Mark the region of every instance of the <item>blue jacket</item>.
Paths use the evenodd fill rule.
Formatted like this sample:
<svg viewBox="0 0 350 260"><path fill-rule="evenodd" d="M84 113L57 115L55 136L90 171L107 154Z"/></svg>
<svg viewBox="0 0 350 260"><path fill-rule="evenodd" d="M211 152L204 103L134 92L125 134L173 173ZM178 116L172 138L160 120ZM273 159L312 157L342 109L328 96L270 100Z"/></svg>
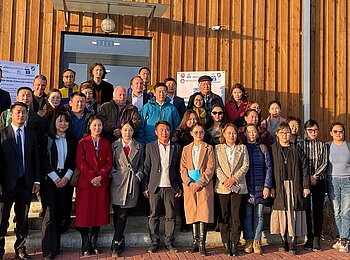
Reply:
<svg viewBox="0 0 350 260"><path fill-rule="evenodd" d="M264 187L272 188L272 163L270 155L268 150L265 145L265 151L262 151L261 147L260 147L259 143L251 144L248 143L246 144L249 156L249 169L246 175L246 181L248 189L248 196L247 198L250 203L263 203L267 202L263 198L263 191Z"/></svg>
<svg viewBox="0 0 350 260"><path fill-rule="evenodd" d="M155 134L155 123L161 120L169 121L171 128L170 129L172 133L179 125L181 120L179 116L178 112L175 106L170 103L170 98L167 97L165 103L161 106L153 99L148 100L148 103L144 105L140 113L141 119L141 124L137 140L144 145L153 141L157 140L157 136Z"/></svg>

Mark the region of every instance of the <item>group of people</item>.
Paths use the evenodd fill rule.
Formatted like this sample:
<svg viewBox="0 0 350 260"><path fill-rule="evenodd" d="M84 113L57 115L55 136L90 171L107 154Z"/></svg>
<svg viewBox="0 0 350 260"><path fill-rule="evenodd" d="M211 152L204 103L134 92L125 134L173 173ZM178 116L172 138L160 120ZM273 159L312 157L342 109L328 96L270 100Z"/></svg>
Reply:
<svg viewBox="0 0 350 260"><path fill-rule="evenodd" d="M310 118L302 125L297 117L290 116L286 119L281 116L281 104L277 99L268 104L269 116L263 120L258 102L249 101L244 86L240 84L231 85L227 103L211 91L212 77L205 75L198 78L200 92L190 95L187 108L183 99L176 95L176 79L168 78L152 87L149 83L151 72L144 66L130 82L130 88L119 86L114 87L104 79L106 71L102 63L95 63L90 70L91 79L77 86L75 82L75 72L68 68L62 75L63 87L45 92L47 80L44 75L36 75L32 87L19 87L14 104L0 98L0 183L1 187L0 258L4 255L5 239L12 205L15 201L16 231L15 253L18 259L30 259L25 247L25 240L28 234L28 211L32 193L40 192L43 210L42 247L44 259L51 259L61 254L60 237L71 225L72 195L76 185L76 229L80 232L82 241L82 255L100 254L97 244L100 227L109 224L111 203L113 211L114 234L111 246L112 256L121 256L125 247L124 232L129 211L134 208L142 195L149 200L149 231L152 244L147 251L156 253L160 246L160 216L165 213L165 249L177 253L175 245L176 208L179 203L182 230L191 225L194 242L188 251L206 255L206 240L209 223L217 223L227 256L237 255L241 231L245 240L244 252L262 254L260 243L263 228L265 204L272 207L270 230L272 234L280 234L282 243L278 250L297 254L297 237L307 235L305 249L321 251L320 238L322 234L324 200L327 191L333 206L338 240L334 247L343 253L348 251L350 220L350 145L345 139L345 126L338 121L330 126L331 143L318 142L319 124ZM303 127L307 138L302 138L298 130Z"/></svg>

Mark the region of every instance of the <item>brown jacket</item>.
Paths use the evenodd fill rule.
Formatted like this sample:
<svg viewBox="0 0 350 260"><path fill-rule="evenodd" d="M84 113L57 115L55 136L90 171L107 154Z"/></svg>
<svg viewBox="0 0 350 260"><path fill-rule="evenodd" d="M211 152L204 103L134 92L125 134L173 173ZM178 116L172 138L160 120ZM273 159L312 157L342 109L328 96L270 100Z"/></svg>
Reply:
<svg viewBox="0 0 350 260"><path fill-rule="evenodd" d="M191 181L187 171L195 169L192 160L192 149L194 144L192 143L184 147L183 149L180 167L181 177L183 182L185 210L186 219L187 225L198 221L208 223L214 223L214 199L213 178L215 166L215 159L213 147L203 141L199 156L199 162L198 162L200 173L200 178L198 182L202 187L194 194L188 187Z"/></svg>
<svg viewBox="0 0 350 260"><path fill-rule="evenodd" d="M244 194L248 193L246 182L245 174L246 174L249 168L249 158L247 149L245 145L235 145L234 157L232 162L233 168L231 172L230 169L226 152L225 146L224 144L220 144L215 147L216 163L216 174L217 178L215 188L215 192L222 194L229 194L230 192L225 187L223 183L228 179L233 177L237 180L237 184L240 188L239 194Z"/></svg>

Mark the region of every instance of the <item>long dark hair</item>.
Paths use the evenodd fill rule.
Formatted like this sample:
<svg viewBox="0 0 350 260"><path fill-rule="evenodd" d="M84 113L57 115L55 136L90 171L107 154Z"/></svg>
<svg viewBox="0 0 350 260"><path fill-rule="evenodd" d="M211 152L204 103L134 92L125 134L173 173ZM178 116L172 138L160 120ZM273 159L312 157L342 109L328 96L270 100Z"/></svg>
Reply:
<svg viewBox="0 0 350 260"><path fill-rule="evenodd" d="M214 121L211 114L214 108L218 107L222 109L223 113L222 121L220 122L220 126L222 129L225 125L227 121L226 117L225 108L219 104L214 104L211 109L210 114L209 120L208 121L205 125L205 129L209 129L214 125Z"/></svg>
<svg viewBox="0 0 350 260"><path fill-rule="evenodd" d="M104 128L103 119L98 115L94 115L90 117L88 121L87 126L86 134L83 136L85 137L91 134L90 126L93 121L97 119L101 121L102 125L102 132ZM100 133L100 137L101 135L103 133Z"/></svg>
<svg viewBox="0 0 350 260"><path fill-rule="evenodd" d="M233 90L237 88L241 90L242 91L242 95L241 102L247 102L248 100L248 96L246 92L245 88L242 84L238 83L235 84L229 88L229 95L230 93L229 102L232 103L236 103L236 102L233 97L232 94Z"/></svg>
<svg viewBox="0 0 350 260"><path fill-rule="evenodd" d="M50 127L50 131L48 135L53 139L56 139L57 130L56 127L56 122L57 118L61 117L61 116L70 124L65 132L67 140L68 139L73 138L72 123L71 117L67 111L61 110L59 110L54 113L53 112L53 116Z"/></svg>
<svg viewBox="0 0 350 260"><path fill-rule="evenodd" d="M185 112L180 124L177 129L182 130L187 129L187 122L189 119L191 114L195 114L197 120L197 124L199 120L197 113L191 109L190 109L186 111Z"/></svg>
<svg viewBox="0 0 350 260"><path fill-rule="evenodd" d="M54 112L58 112L56 111L61 110L62 96L61 92L57 89L53 89L48 93L46 101L46 110L44 116L47 117L52 117ZM54 93L59 93L60 97L61 97L61 101L59 106L57 107L52 107L50 103L49 104L49 100L50 96Z"/></svg>

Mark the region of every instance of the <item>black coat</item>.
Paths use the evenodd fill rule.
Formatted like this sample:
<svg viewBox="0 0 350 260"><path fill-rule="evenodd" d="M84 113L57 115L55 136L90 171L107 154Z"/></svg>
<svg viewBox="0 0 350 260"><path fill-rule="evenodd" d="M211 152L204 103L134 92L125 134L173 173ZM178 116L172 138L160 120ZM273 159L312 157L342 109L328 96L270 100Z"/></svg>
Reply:
<svg viewBox="0 0 350 260"><path fill-rule="evenodd" d="M185 103L183 98L176 96L174 96L173 99L173 104L176 108L179 114L180 118L182 118L186 110L186 108Z"/></svg>
<svg viewBox="0 0 350 260"><path fill-rule="evenodd" d="M2 189L8 192L12 191L15 187L17 182L18 177L19 165L19 154L16 142L15 134L11 125L8 126L0 131L0 182ZM24 130L25 137L24 140L24 153L25 175L24 175L27 188L32 191L33 182L40 182L40 164L37 139L35 132L30 129L26 128Z"/></svg>
<svg viewBox="0 0 350 260"><path fill-rule="evenodd" d="M305 155L303 151L297 146L293 144L290 144L290 150L287 156L290 161L287 165L292 165L292 168L288 167L287 171L291 174L294 188L292 196L294 196L294 210L304 210L304 205L303 189L309 189L310 181L310 177L307 170L307 164ZM272 144L273 170L273 181L276 191L276 195L273 207L274 210L286 210L284 188L283 184L284 180L283 175L284 159L282 155L282 146L278 143Z"/></svg>
<svg viewBox="0 0 350 260"><path fill-rule="evenodd" d="M0 89L0 113L10 108L11 104L11 100L9 92L6 91L2 89Z"/></svg>

